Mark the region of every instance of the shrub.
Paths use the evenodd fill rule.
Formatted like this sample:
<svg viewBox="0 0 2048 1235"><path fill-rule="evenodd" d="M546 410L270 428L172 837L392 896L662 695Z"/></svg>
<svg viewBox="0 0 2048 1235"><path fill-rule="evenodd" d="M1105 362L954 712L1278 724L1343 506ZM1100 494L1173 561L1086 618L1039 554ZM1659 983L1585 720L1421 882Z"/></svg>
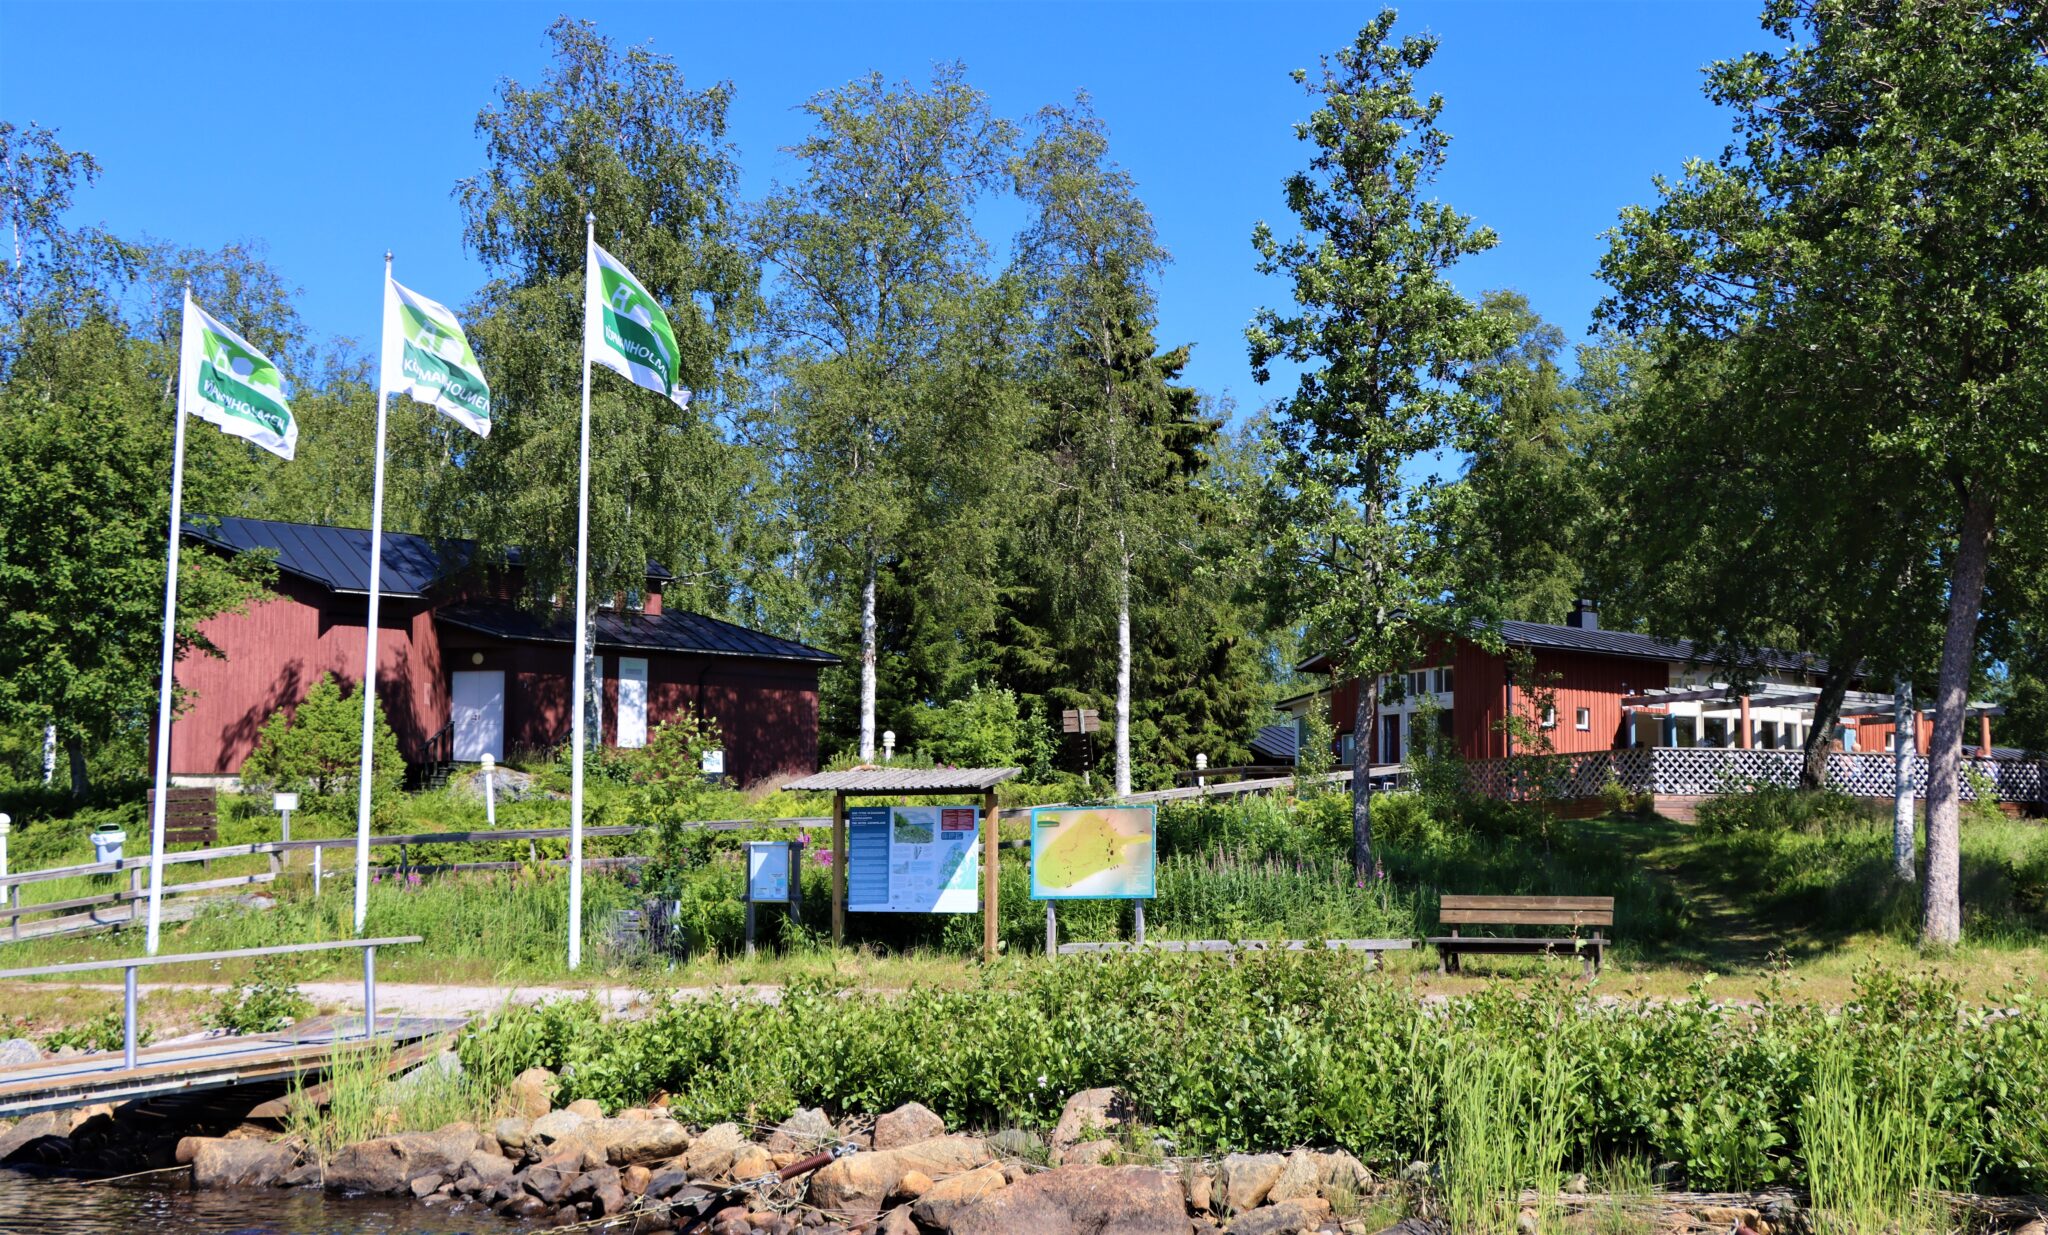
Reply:
<svg viewBox="0 0 2048 1235"><path fill-rule="evenodd" d="M1719 794L1699 804L1696 821L1701 832L1711 835L1727 835L1739 833L1824 832L1843 827L1862 826L1875 817L1874 808L1836 789L1806 790L1764 785Z"/></svg>
<svg viewBox="0 0 2048 1235"><path fill-rule="evenodd" d="M209 1027L235 1034L256 1034L273 1032L294 1023L312 1012L312 1004L298 989L291 975L291 966L284 956L273 956L257 960L251 982L224 990L205 1019Z"/></svg>
<svg viewBox="0 0 2048 1235"><path fill-rule="evenodd" d="M940 707L926 709L921 713L919 746L923 754L940 763L966 767L1017 766L1034 757L1041 763L1051 762L1038 747L1051 739L1047 733L1028 731L1015 694L1006 688L984 688L977 685L964 697ZM1034 716L1033 730L1045 730L1043 720Z"/></svg>
<svg viewBox="0 0 2048 1235"><path fill-rule="evenodd" d="M256 745L240 771L244 781L319 795L336 794L355 787L361 752L362 703L359 695L344 695L338 677L330 673L314 685L297 707L280 707L262 726ZM373 780L377 792L395 791L403 780L404 764L381 702L375 711Z"/></svg>

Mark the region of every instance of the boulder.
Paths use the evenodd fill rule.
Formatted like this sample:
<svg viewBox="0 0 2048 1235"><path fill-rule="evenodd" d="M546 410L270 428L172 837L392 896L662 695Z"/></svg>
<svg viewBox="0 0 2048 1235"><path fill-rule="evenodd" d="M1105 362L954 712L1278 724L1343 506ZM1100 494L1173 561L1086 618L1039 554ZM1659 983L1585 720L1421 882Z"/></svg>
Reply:
<svg viewBox="0 0 2048 1235"><path fill-rule="evenodd" d="M444 1050L429 1058L416 1067L402 1074L392 1082L392 1088L395 1092L406 1093L428 1084L459 1079L463 1074L463 1068L457 1053L451 1050Z"/></svg>
<svg viewBox="0 0 2048 1235"><path fill-rule="evenodd" d="M984 1140L969 1135L936 1138L896 1149L851 1155L824 1166L811 1177L810 1202L823 1210L864 1214L873 1214L896 1189L905 1173L916 1169L935 1181L990 1164L995 1160Z"/></svg>
<svg viewBox="0 0 2048 1235"><path fill-rule="evenodd" d="M774 1156L761 1146L749 1143L740 1148L728 1169L730 1177L736 1180L757 1179L777 1169Z"/></svg>
<svg viewBox="0 0 2048 1235"><path fill-rule="evenodd" d="M580 1113L563 1110L549 1113L532 1120L527 1129L526 1140L528 1152L538 1152L546 1150L558 1142L581 1132L589 1121Z"/></svg>
<svg viewBox="0 0 2048 1235"><path fill-rule="evenodd" d="M687 1170L675 1167L652 1173L643 1194L655 1199L663 1199L671 1196L690 1185L691 1180Z"/></svg>
<svg viewBox="0 0 2048 1235"><path fill-rule="evenodd" d="M1280 1154L1232 1154L1225 1157L1219 1167L1218 1180L1222 1187L1222 1199L1229 1212L1241 1213L1257 1207L1264 1202L1284 1170L1285 1160Z"/></svg>
<svg viewBox="0 0 2048 1235"><path fill-rule="evenodd" d="M452 1129L444 1132L414 1132L382 1137L344 1147L326 1167L325 1184L331 1190L354 1191L396 1195L406 1191L413 1180L429 1175L455 1177L478 1146L475 1130Z"/></svg>
<svg viewBox="0 0 2048 1235"><path fill-rule="evenodd" d="M1035 1174L988 1195L975 1204L960 1209L949 1226L950 1235L1005 1235L1028 1230L1039 1235L1190 1235L1193 1226L1185 1211L1183 1192L1176 1176L1154 1168L1066 1167Z"/></svg>
<svg viewBox="0 0 2048 1235"><path fill-rule="evenodd" d="M571 1113L582 1116L587 1119L600 1119L604 1117L603 1108L593 1099L579 1099L569 1103L564 1109Z"/></svg>
<svg viewBox="0 0 2048 1235"><path fill-rule="evenodd" d="M1060 1156L1060 1164L1065 1165L1102 1165L1112 1161L1120 1148L1116 1141L1108 1139L1096 1139L1082 1142L1065 1149Z"/></svg>
<svg viewBox="0 0 2048 1235"><path fill-rule="evenodd" d="M675 1120L666 1118L616 1119L597 1120L586 1126L592 1136L602 1144L608 1161L620 1165L662 1160L684 1152L692 1144L687 1129Z"/></svg>
<svg viewBox="0 0 2048 1235"><path fill-rule="evenodd" d="M723 1123L714 1126L698 1137L690 1141L688 1150L683 1156L683 1165L692 1178L705 1179L721 1176L730 1169L740 1149L748 1143L745 1133L735 1123Z"/></svg>
<svg viewBox="0 0 2048 1235"><path fill-rule="evenodd" d="M568 1192L581 1172L581 1157L573 1151L549 1155L519 1175L520 1185L525 1193L551 1207L558 1204Z"/></svg>
<svg viewBox="0 0 2048 1235"><path fill-rule="evenodd" d="M646 1194L653 1175L652 1171L645 1165L633 1165L626 1168L621 1174L621 1186L627 1193L637 1196Z"/></svg>
<svg viewBox="0 0 2048 1235"><path fill-rule="evenodd" d="M1317 1155L1305 1149L1295 1151L1287 1156L1280 1174L1267 1191L1265 1203L1275 1205L1299 1199L1319 1197L1321 1189L1321 1168Z"/></svg>
<svg viewBox="0 0 2048 1235"><path fill-rule="evenodd" d="M899 1179L896 1186L892 1191L892 1199L914 1200L922 1196L934 1186L933 1180L922 1171L914 1168L905 1172Z"/></svg>
<svg viewBox="0 0 2048 1235"><path fill-rule="evenodd" d="M410 1185L410 1189L415 1199L423 1199L438 1192L444 1181L442 1176L436 1174L426 1176L413 1180Z"/></svg>
<svg viewBox="0 0 2048 1235"><path fill-rule="evenodd" d="M557 1083L557 1076L547 1069L535 1067L523 1071L511 1084L509 1093L516 1112L529 1119L536 1119L549 1113L553 1106L553 1097Z"/></svg>
<svg viewBox="0 0 2048 1235"><path fill-rule="evenodd" d="M1212 1176L1206 1166L1198 1164L1189 1167L1183 1171L1183 1184L1189 1208L1198 1213L1205 1213L1211 1209Z"/></svg>
<svg viewBox="0 0 2048 1235"><path fill-rule="evenodd" d="M922 1235L908 1210L897 1208L885 1214L875 1228L876 1235Z"/></svg>
<svg viewBox="0 0 2048 1235"><path fill-rule="evenodd" d="M68 1132L68 1121L60 1127L59 1118L69 1113L44 1111L28 1115L6 1132L0 1135L0 1162L8 1161L46 1138L61 1136Z"/></svg>
<svg viewBox="0 0 2048 1235"><path fill-rule="evenodd" d="M478 1180L482 1190L488 1190L510 1178L514 1170L513 1164L501 1155L482 1150L472 1152L464 1162L464 1171Z"/></svg>
<svg viewBox="0 0 2048 1235"><path fill-rule="evenodd" d="M1006 1186L1007 1181L1001 1167L991 1164L935 1182L918 1196L912 1207L912 1213L918 1221L929 1227L949 1230L959 1213Z"/></svg>
<svg viewBox="0 0 2048 1235"><path fill-rule="evenodd" d="M1307 1198L1286 1201L1262 1207L1237 1218L1227 1228L1229 1235L1309 1235L1329 1216L1330 1210L1328 1203L1317 1198Z"/></svg>
<svg viewBox="0 0 2048 1235"><path fill-rule="evenodd" d="M297 1151L287 1144L246 1139L185 1138L199 1142L193 1147L191 1162L194 1188L267 1187L276 1183L297 1164Z"/></svg>
<svg viewBox="0 0 2048 1235"><path fill-rule="evenodd" d="M942 1136L946 1133L944 1122L921 1103L911 1102L879 1117L874 1127L873 1148L878 1151L893 1149Z"/></svg>
<svg viewBox="0 0 2048 1235"><path fill-rule="evenodd" d="M1135 1107L1127 1095L1114 1088L1098 1088L1078 1092L1068 1099L1050 1139L1055 1161L1064 1162L1066 1153L1076 1145L1112 1136L1135 1119Z"/></svg>
<svg viewBox="0 0 2048 1235"><path fill-rule="evenodd" d="M527 1146L531 1120L522 1116L511 1116L497 1120L492 1126L492 1133L505 1156L515 1158L522 1156Z"/></svg>
<svg viewBox="0 0 2048 1235"><path fill-rule="evenodd" d="M837 1140L837 1131L819 1108L801 1108L781 1123L767 1140L768 1152L808 1154Z"/></svg>
<svg viewBox="0 0 2048 1235"><path fill-rule="evenodd" d="M42 1053L38 1045L32 1040L18 1037L0 1041L0 1068L38 1063L42 1058Z"/></svg>

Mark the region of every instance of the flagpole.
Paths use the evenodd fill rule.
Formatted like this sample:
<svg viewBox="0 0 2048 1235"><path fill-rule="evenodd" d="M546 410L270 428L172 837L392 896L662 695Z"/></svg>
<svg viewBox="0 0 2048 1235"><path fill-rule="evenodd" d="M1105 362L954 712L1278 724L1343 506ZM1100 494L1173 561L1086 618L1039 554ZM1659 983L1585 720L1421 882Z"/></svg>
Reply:
<svg viewBox="0 0 2048 1235"><path fill-rule="evenodd" d="M586 283L584 295L584 342L583 346L576 571L572 722L571 824L569 852L568 967L573 970L579 966L582 940L582 841L588 634L586 608L589 507L590 411L591 369L589 350L589 283L594 262L594 212L586 212Z"/></svg>
<svg viewBox="0 0 2048 1235"><path fill-rule="evenodd" d="M159 949L162 873L171 735L171 714L174 697L175 635L182 514L182 488L186 426L185 336L191 329L192 303L188 278L185 284L182 305L174 437L174 453L169 514L169 528L154 775L155 794L152 802L150 880L147 906L146 955L154 956Z"/></svg>
<svg viewBox="0 0 2048 1235"><path fill-rule="evenodd" d="M381 586L382 510L384 487L388 394L385 383L386 358L381 355L387 332L381 331L373 477L373 506L369 566L369 591L364 670L359 689L363 705L355 861L354 926L359 937L365 931L369 880L368 859L372 798L373 753ZM392 253L385 254L385 285L381 301L383 313L389 311Z"/></svg>

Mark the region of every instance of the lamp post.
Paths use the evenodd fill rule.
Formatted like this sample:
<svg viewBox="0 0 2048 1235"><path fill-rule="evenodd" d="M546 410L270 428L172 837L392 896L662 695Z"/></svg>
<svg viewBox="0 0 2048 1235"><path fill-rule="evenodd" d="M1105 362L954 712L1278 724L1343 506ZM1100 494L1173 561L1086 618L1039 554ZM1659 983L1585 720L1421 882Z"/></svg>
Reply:
<svg viewBox="0 0 2048 1235"><path fill-rule="evenodd" d="M1205 753L1199 753L1195 756L1196 782L1198 788L1206 789L1206 771L1208 764L1208 759Z"/></svg>
<svg viewBox="0 0 2048 1235"><path fill-rule="evenodd" d="M487 752L481 755L481 763L484 779L484 794L486 801L487 827L495 828L494 774L495 762L494 757Z"/></svg>
<svg viewBox="0 0 2048 1235"><path fill-rule="evenodd" d="M892 760L896 737L894 730L885 730L883 735L884 753L884 763L888 764Z"/></svg>
<svg viewBox="0 0 2048 1235"><path fill-rule="evenodd" d="M11 816L5 813L0 813L0 878L4 878L8 872L8 835L11 830ZM4 902L11 906L15 896L15 889L10 885Z"/></svg>

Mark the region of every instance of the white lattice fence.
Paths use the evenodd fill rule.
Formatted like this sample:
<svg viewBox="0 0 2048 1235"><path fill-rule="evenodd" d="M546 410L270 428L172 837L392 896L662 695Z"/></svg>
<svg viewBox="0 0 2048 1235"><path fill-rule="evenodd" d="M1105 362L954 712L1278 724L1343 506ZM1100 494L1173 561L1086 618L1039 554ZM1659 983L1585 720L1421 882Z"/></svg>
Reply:
<svg viewBox="0 0 2048 1235"><path fill-rule="evenodd" d="M1630 790L1672 796L1709 796L1767 786L1795 788L1800 782L1804 756L1799 751L1696 747L1692 748L1638 748L1582 754L1472 761L1467 766L1468 781L1474 793L1495 797L1587 798L1597 796L1611 780ZM1829 784L1854 797L1889 798L1895 793L1895 764L1893 755L1830 754L1826 765ZM1966 759L1963 766L1980 774L2005 801L2048 802L2048 764L2041 761ZM1909 785L1915 797L1925 797L1928 760L1915 754L1908 761ZM1971 775L1964 775L1962 789L1964 798L1976 797Z"/></svg>

